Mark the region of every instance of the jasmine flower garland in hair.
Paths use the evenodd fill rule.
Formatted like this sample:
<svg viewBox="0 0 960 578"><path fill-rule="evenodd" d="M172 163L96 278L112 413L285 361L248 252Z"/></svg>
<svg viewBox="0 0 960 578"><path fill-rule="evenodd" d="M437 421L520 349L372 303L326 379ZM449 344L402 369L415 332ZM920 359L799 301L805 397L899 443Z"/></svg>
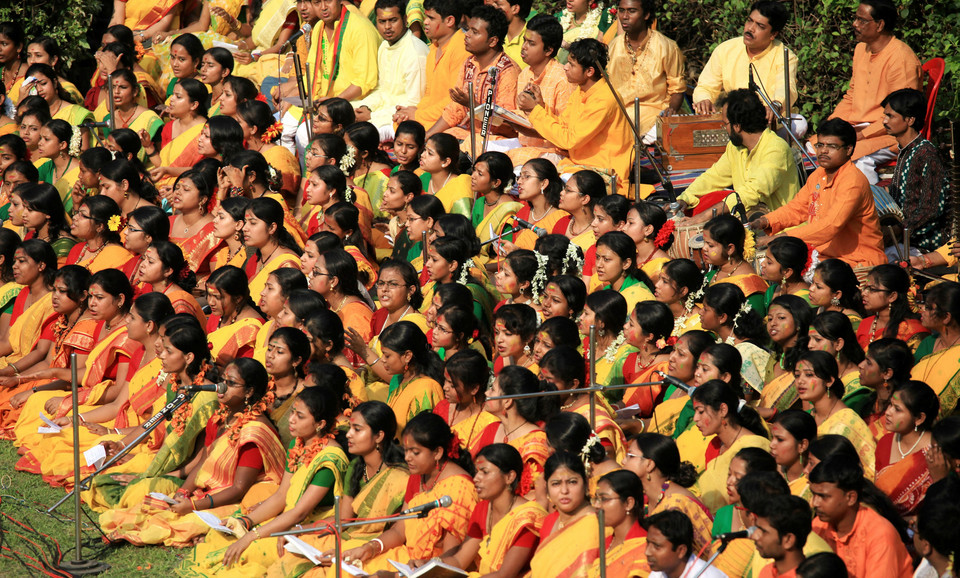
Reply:
<svg viewBox="0 0 960 578"><path fill-rule="evenodd" d="M466 285L468 281L469 277L469 272L471 268L475 266L472 258L466 260L462 267L460 275L457 281L459 284Z"/></svg>
<svg viewBox="0 0 960 578"><path fill-rule="evenodd" d="M548 257L534 250L534 254L537 262L537 268L532 280L531 281L531 290L534 303L538 303L540 299L540 293L545 287L547 280L547 274L546 270L549 259Z"/></svg>
<svg viewBox="0 0 960 578"><path fill-rule="evenodd" d="M563 262L563 268L562 273L566 275L569 272L575 273L581 270L584 264L583 260L577 250L577 245L572 242L570 242L567 247Z"/></svg>
<svg viewBox="0 0 960 578"><path fill-rule="evenodd" d="M82 137L81 130L76 126L71 126L72 132L69 144L68 154L73 157L79 157L81 153L82 141Z"/></svg>
<svg viewBox="0 0 960 578"><path fill-rule="evenodd" d="M589 460L591 449L594 446L602 443L599 437L595 432L591 431L591 433L580 452L580 458L589 473L591 470L591 465Z"/></svg>
<svg viewBox="0 0 960 578"><path fill-rule="evenodd" d="M341 159L339 167L345 175L349 175L350 170L354 167L356 158L356 148L352 145L348 145L346 148L346 152Z"/></svg>
<svg viewBox="0 0 960 578"><path fill-rule="evenodd" d="M734 333L736 330L737 324L742 315L748 314L752 309L752 307L749 302L745 301L741 306L738 311L733 320L732 328L733 330L727 338L725 342L732 345L734 344Z"/></svg>
<svg viewBox="0 0 960 578"><path fill-rule="evenodd" d="M616 358L616 353L625 341L625 334L621 331L616 338L605 350L602 359L613 364Z"/></svg>

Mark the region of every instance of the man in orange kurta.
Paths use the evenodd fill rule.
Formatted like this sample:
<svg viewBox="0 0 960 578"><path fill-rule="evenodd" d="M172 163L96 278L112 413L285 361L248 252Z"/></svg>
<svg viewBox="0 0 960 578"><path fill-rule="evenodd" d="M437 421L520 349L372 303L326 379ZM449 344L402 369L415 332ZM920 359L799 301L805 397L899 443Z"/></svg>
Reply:
<svg viewBox="0 0 960 578"><path fill-rule="evenodd" d="M813 246L823 258L838 258L855 267L879 265L886 262L873 195L866 178L851 161L856 142L856 132L850 124L840 119L831 119L821 124L816 145L820 165L793 199L783 206L751 222L753 228L775 233L791 227L787 234L800 239ZM760 239L757 244L762 247L767 239Z"/></svg>
<svg viewBox="0 0 960 578"><path fill-rule="evenodd" d="M494 89L493 103L509 110L515 110L515 104L519 67L503 51L503 42L507 29L506 17L499 9L486 5L479 5L471 11L464 37L466 50L472 55L461 68L456 86L450 92L451 102L445 106L441 118L427 130L427 136L440 132L446 132L461 140L468 139L470 128L468 82L473 81L475 107L483 104L492 84ZM490 128L490 137L503 136L514 137L516 133L508 124ZM496 70L496 79L491 78L490 70Z"/></svg>
<svg viewBox="0 0 960 578"><path fill-rule="evenodd" d="M829 118L842 118L857 128L858 139L853 159L872 184L877 183L876 166L895 157L896 139L886 133L883 124L883 99L894 91L904 88L922 90L921 81L922 71L920 61L910 47L893 35L897 19L897 9L890 0L863 0L857 9L853 24L855 36L858 41L853 57L852 72L849 88Z"/></svg>
<svg viewBox="0 0 960 578"><path fill-rule="evenodd" d="M458 26L462 15L462 8L458 2L449 2L441 0L427 0L424 4L424 32L431 41L426 63L426 87L418 106L399 107L393 119L396 124L405 120L415 120L425 127L430 127L440 118L444 108L451 102L449 91L456 86L454 82L469 56L464 45L464 34Z"/></svg>
<svg viewBox="0 0 960 578"><path fill-rule="evenodd" d="M619 189L626 193L629 187L633 135L626 116L620 110L608 84L603 80L598 67L606 67L608 59L606 47L595 39L580 39L571 44L565 69L568 81L577 86L566 107L557 115L549 113L544 107L541 92L535 85L526 87L517 100L519 108L527 113L533 128L552 144L568 152L569 158L562 161L558 167L561 171L570 164L613 170L619 180Z"/></svg>
<svg viewBox="0 0 960 578"><path fill-rule="evenodd" d="M864 481L862 468L857 460L845 460L839 456L830 456L818 464L810 474L812 504L817 516L812 525L813 531L826 541L844 562L851 578L910 578L913 574L912 560L892 523L872 509L862 505L860 498Z"/></svg>

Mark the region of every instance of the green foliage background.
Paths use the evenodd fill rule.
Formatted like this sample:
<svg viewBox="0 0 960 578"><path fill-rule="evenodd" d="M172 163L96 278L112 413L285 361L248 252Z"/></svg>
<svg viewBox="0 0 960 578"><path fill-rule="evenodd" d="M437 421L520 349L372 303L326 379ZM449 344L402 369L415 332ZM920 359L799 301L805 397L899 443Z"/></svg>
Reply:
<svg viewBox="0 0 960 578"><path fill-rule="evenodd" d="M859 0L797 0L787 2L793 14L781 38L797 53L800 65L798 76L801 111L814 125L831 112L848 86L853 51L855 43L851 24ZM937 118L956 118L960 109L960 93L957 78L960 71L960 0L894 0L900 8L901 21L896 35L912 47L922 62L934 57L943 57L947 64L937 103ZM722 41L742 34L743 25L754 0L658 0L658 29L678 42L686 57L689 82L694 85L696 76L714 48ZM540 12L557 13L566 3L552 0L535 0L534 8Z"/></svg>
<svg viewBox="0 0 960 578"><path fill-rule="evenodd" d="M27 39L42 35L49 35L57 41L63 52L67 65L71 64L80 57L89 53L90 49L87 34L93 15L98 14L103 6L104 0L37 0L14 0L10 2L0 2L0 21L18 21L25 29Z"/></svg>

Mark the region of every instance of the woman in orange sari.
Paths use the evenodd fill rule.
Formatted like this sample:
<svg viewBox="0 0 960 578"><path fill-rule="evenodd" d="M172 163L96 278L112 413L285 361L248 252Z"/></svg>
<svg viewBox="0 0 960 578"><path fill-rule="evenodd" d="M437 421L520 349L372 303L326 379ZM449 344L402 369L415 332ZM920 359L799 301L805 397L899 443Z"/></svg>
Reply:
<svg viewBox="0 0 960 578"><path fill-rule="evenodd" d="M558 208L561 193L564 185L553 163L545 159L532 159L523 165L517 180L519 187L519 200L527 204L517 212L516 217L550 232L558 221L568 214ZM534 232L525 229L511 235L513 241L503 241L504 250L507 254L516 248L533 250L538 237Z"/></svg>
<svg viewBox="0 0 960 578"><path fill-rule="evenodd" d="M368 344L373 336L372 325L373 311L361 295L358 283L358 270L356 260L343 249L332 249L321 254L317 259L309 288L323 296L330 308L341 318L345 329L355 330ZM359 363L361 359L353 351L345 353L348 358Z"/></svg>
<svg viewBox="0 0 960 578"><path fill-rule="evenodd" d="M443 417L457 435L463 449L476 456L478 451L483 447L480 442L487 427L499 428L500 419L484 409L484 394L487 388L490 371L486 359L478 352L472 349L465 349L450 356L445 362L443 388L444 398L433 408L433 412Z"/></svg>
<svg viewBox="0 0 960 578"><path fill-rule="evenodd" d="M307 311L292 311L291 305L298 307L289 297L284 308L284 314L288 314L290 326L299 326L311 340L311 362L318 364L332 364L341 368L347 376L350 395L362 402L370 399L363 380L345 354L344 328L340 317L328 309L310 306ZM298 294L316 296L315 291L293 291L292 296ZM296 320L296 313L304 313L303 321ZM379 401L386 401L385 394Z"/></svg>
<svg viewBox="0 0 960 578"><path fill-rule="evenodd" d="M250 295L259 296L262 292L270 274L280 268L290 268L300 270L300 247L296 241L284 227L284 220L286 212L280 202L268 196L252 199L246 212L243 233L245 245L254 251L244 266L249 282Z"/></svg>
<svg viewBox="0 0 960 578"><path fill-rule="evenodd" d="M230 266L225 266L213 272L208 279L206 286L207 303L211 310L206 327L209 340L212 347L211 354L218 365L223 366L238 357L252 357L257 335L263 322L251 299L246 277L240 269Z"/></svg>
<svg viewBox="0 0 960 578"><path fill-rule="evenodd" d="M933 482L927 463L927 454L931 451L932 437L929 433L939 412L939 398L924 382L908 381L895 391L883 421L888 433L878 441L875 456L876 478L875 485L890 498L900 515L904 517L913 516L922 504L927 490Z"/></svg>
<svg viewBox="0 0 960 578"><path fill-rule="evenodd" d="M274 143L280 138L282 130L282 124L274 119L269 107L266 103L256 100L249 100L238 105L236 117L244 134L245 143L248 150L260 152L268 163L279 173L281 184L279 190L286 198L293 199L299 189L300 183L300 166L295 156L287 149Z"/></svg>
<svg viewBox="0 0 960 578"><path fill-rule="evenodd" d="M120 214L128 218L131 212L140 207L155 205L156 199L156 191L149 183L145 183L137 166L125 158L119 158L106 164L100 169L98 177L99 187L98 191L100 195L109 196L120 208Z"/></svg>
<svg viewBox="0 0 960 578"><path fill-rule="evenodd" d="M200 148L201 134L206 133L205 142L209 147L210 133L206 126L206 110L204 106L208 96L207 88L199 81L194 79L183 79L177 82L167 108L167 112L173 120L165 124L160 133L160 147L155 146L149 134L144 131L141 134L141 143L145 154L154 168L150 172L150 176L163 196L168 197L175 178L188 170L203 158Z"/></svg>
<svg viewBox="0 0 960 578"><path fill-rule="evenodd" d="M274 271L268 276L264 288L259 296L258 308L267 319L258 334L254 351L253 358L265 364L269 340L274 332L281 326L278 320L279 315L283 312L284 305L293 291L307 290L307 284L305 276L298 270L287 268L282 268Z"/></svg>
<svg viewBox="0 0 960 578"><path fill-rule="evenodd" d="M593 500L594 507L602 509L604 513L605 526L613 529L613 533L605 539L606 559L605 575L610 578L641 578L649 575L650 569L646 559L646 531L640 523L643 511L644 495L640 478L630 470L620 470L608 473L600 479ZM588 571L591 578L600 576L600 565L597 559Z"/></svg>
<svg viewBox="0 0 960 578"><path fill-rule="evenodd" d="M590 504L587 475L583 463L578 456L562 451L554 454L546 461L544 472L549 500L557 509L544 518L540 534L540 543L530 563L531 576L548 576L560 578L586 578L589 568L598 557L599 549L599 526L595 511Z"/></svg>
<svg viewBox="0 0 960 578"><path fill-rule="evenodd" d="M152 205L145 205L134 210L127 215L127 225L124 231L124 246L134 257L129 260L122 270L127 276L135 290L135 294L140 294L148 290L138 278L140 266L143 260L143 255L152 242L159 241L167 241L169 237L169 229L170 225L168 215L159 207Z"/></svg>
<svg viewBox="0 0 960 578"><path fill-rule="evenodd" d="M539 541L539 534L546 512L536 501L529 501L522 497L528 491L529 477L524 477L523 461L518 451L508 444L492 444L481 449L476 458L476 471L474 481L480 501L472 515L465 539L462 544L442 556L442 561L452 566L467 569L476 566L481 575L492 577L520 576L529 569L529 563Z"/></svg>
<svg viewBox="0 0 960 578"><path fill-rule="evenodd" d="M214 233L214 226L211 208L216 203L214 187L215 183L210 182L203 172L196 170L189 170L178 176L175 182L171 204L177 214L170 217L170 240L179 246L190 269L200 278L206 278L212 269L211 262L213 256L220 247L222 242Z"/></svg>
<svg viewBox="0 0 960 578"><path fill-rule="evenodd" d="M911 281L907 272L899 266L885 264L873 268L862 285L863 302L866 313L871 315L863 320L857 329L857 339L863 349L867 349L872 342L882 337L897 338L907 343L912 351L916 351L920 343L929 333L912 311L909 301L909 296Z"/></svg>
<svg viewBox="0 0 960 578"><path fill-rule="evenodd" d="M52 288L57 270L55 252L46 242L34 239L26 241L13 251L12 267L13 279L21 288L9 305L9 313L4 315L7 323L4 329L4 339L0 340L0 376L18 376L22 371L26 371L45 356L46 350L38 355L34 350L39 336L42 323L53 313Z"/></svg>
<svg viewBox="0 0 960 578"><path fill-rule="evenodd" d="M196 299L191 292L196 283L196 276L187 263L180 248L172 242L160 240L152 243L144 253L139 269L138 281L150 285L154 291L159 292L168 297L176 313L184 313L192 315L204 326L207 320L205 315Z"/></svg>
<svg viewBox="0 0 960 578"><path fill-rule="evenodd" d="M655 372L667 370L670 350L668 340L671 336L674 325L673 313L668 305L658 301L645 301L637 304L630 313L624 331L626 342L640 350L628 355L622 370L625 383L631 384L657 381ZM661 386L643 386L625 391L623 398L623 406L628 407L636 403L639 407L639 415L646 417L651 415L656 401L660 396Z"/></svg>
<svg viewBox="0 0 960 578"><path fill-rule="evenodd" d="M342 560L348 563L362 562L364 571L368 573L394 569L388 560L395 560L404 563L422 563L461 544L466 536L471 516L477 504L477 494L471 477L475 471L470 454L460 451L459 441L441 417L429 412L424 412L411 419L404 428L401 438L410 475L403 503L404 509L421 505L447 495L453 499L450 507L432 509L425 518L399 521L378 537L360 545L353 541L343 543Z"/></svg>
<svg viewBox="0 0 960 578"><path fill-rule="evenodd" d="M67 256L65 264L70 265L74 264L84 266L93 273L108 269L122 269L133 255L122 246L119 232L122 227L120 209L114 201L105 195L97 195L84 198L75 214L71 226L71 235L79 240Z"/></svg>
<svg viewBox="0 0 960 578"><path fill-rule="evenodd" d="M101 441L121 439L123 435L142 429L137 427L151 415L155 402L165 395L164 381L157 379L161 364L155 353L160 324L174 313L168 298L154 291L137 298L131 308L127 325L128 337L141 345L139 359L131 359L131 365L138 368L128 383L121 385L119 393L113 401L82 412L77 416L83 427L79 430L80 448L87 448ZM72 485L73 432L68 429L73 423L69 414L55 420L64 430L56 434L29 434L24 438L20 452L22 456L15 467L19 470L43 475L45 481L53 485ZM155 436L140 449L145 450L151 445L156 449L159 445ZM93 468L87 467L81 472L85 475L92 472ZM155 432L163 432L159 427Z"/></svg>
<svg viewBox="0 0 960 578"><path fill-rule="evenodd" d="M132 303L133 291L125 275L116 269L106 269L90 277L86 312L97 323L90 335L92 346L86 356L78 356L77 374L81 376L77 402L88 405L100 405L114 401L123 385L134 372L130 370L131 359L139 355L140 345L129 338L126 327L127 316ZM42 425L39 414L44 413L55 418L65 416L72 406L71 395L63 396L61 392L70 388L70 368L50 368L23 378L34 381L28 389L13 399L11 404L22 403L23 410L16 421L14 431L19 446L25 435L37 432L37 426ZM4 427L14 424L4 423Z"/></svg>
<svg viewBox="0 0 960 578"><path fill-rule="evenodd" d="M357 262L359 280L368 291L373 291L377 276L377 261L372 258L375 254L368 242L369 230L364 231L360 223L360 211L354 204L346 202L338 202L329 207L323 215L319 230L332 232L340 239L343 247Z"/></svg>
<svg viewBox="0 0 960 578"><path fill-rule="evenodd" d="M158 486L154 491L173 493L174 505L149 499L131 508L108 510L100 515L99 524L109 540L125 540L136 545L161 544L176 547L191 547L211 528L192 513L202 509L219 518L235 511L238 504L257 482L280 483L284 468L284 452L274 429L264 412L273 399L266 372L259 362L249 359L239 359L228 364L222 375L227 391L218 394L220 406L206 426L202 450L180 471L187 477L181 482L171 477L162 489Z"/></svg>
<svg viewBox="0 0 960 578"><path fill-rule="evenodd" d="M55 273L51 300L52 311L41 323L38 336L32 350L24 356L12 368L8 365L0 370L0 418L5 419L11 412L10 404L13 398L30 389L33 385L31 381L15 373L14 369L21 373L34 374L46 369L60 367L67 367L68 360L62 350L69 346L82 345L78 352L78 357L86 354L92 346L92 338L86 339L86 333L80 332L84 339L77 339L71 334L71 330L85 309L90 276L89 271L80 266L66 266ZM18 407L12 411L19 412L19 408L29 393L18 399ZM89 319L86 324L92 328L96 323ZM13 416L10 421L15 422L17 416Z"/></svg>

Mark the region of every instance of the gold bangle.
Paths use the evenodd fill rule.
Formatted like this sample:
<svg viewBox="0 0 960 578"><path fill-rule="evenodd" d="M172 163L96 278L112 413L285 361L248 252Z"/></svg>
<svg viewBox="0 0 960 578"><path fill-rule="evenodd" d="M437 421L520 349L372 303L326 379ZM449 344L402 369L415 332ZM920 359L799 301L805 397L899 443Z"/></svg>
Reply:
<svg viewBox="0 0 960 578"><path fill-rule="evenodd" d="M257 537L257 539L262 539L262 537L259 531L259 524L258 526L254 526L252 530L255 533Z"/></svg>
<svg viewBox="0 0 960 578"><path fill-rule="evenodd" d="M9 366L13 369L15 377L20 375L20 372L15 363L10 363Z"/></svg>

